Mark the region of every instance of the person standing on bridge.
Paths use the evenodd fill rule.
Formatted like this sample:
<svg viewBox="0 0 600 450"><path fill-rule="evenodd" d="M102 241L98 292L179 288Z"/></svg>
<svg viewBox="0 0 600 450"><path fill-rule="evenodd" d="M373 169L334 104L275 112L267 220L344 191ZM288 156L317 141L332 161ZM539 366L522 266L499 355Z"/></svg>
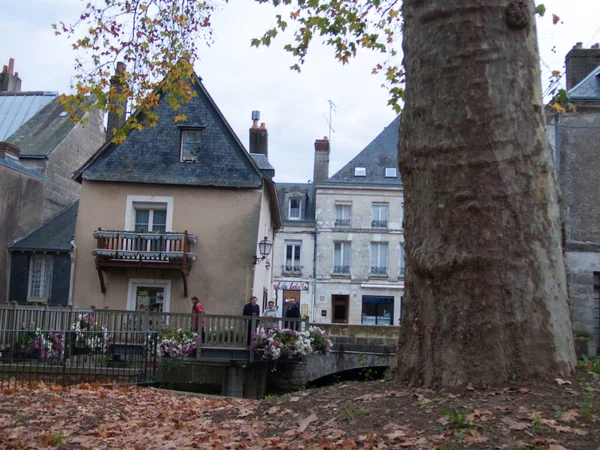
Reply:
<svg viewBox="0 0 600 450"><path fill-rule="evenodd" d="M247 335L247 342L250 346L251 340L252 332L256 330L252 330L252 325L251 316L254 314L258 317L260 316L260 308L257 304L257 297L252 296L249 303L246 304L243 309L243 315L251 318L247 321L248 325L247 326L248 330ZM255 326L258 326L258 322L257 320Z"/></svg>
<svg viewBox="0 0 600 450"><path fill-rule="evenodd" d="M268 306L263 313L263 317L268 318L265 322L265 326L268 331L276 326L276 321L275 319L279 317L279 313L277 308L273 300L268 302Z"/></svg>
<svg viewBox="0 0 600 450"><path fill-rule="evenodd" d="M192 313L194 316L194 331L198 334L199 323L199 319L198 314L205 312L204 309L197 296L192 296L191 299L193 303ZM202 338L202 342L206 341L205 340L206 317L202 316L202 328L201 332Z"/></svg>
<svg viewBox="0 0 600 450"><path fill-rule="evenodd" d="M295 318L297 319L301 317L300 311L300 307L295 298L291 296L290 301L290 305L285 315L288 318ZM286 328L289 328L298 331L300 327L300 323L297 321L291 321L286 323Z"/></svg>

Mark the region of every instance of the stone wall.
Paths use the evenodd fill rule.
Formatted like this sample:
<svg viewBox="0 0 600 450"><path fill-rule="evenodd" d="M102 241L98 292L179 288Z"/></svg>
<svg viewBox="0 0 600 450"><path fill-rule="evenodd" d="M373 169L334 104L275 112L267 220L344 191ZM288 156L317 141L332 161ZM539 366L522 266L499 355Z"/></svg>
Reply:
<svg viewBox="0 0 600 450"><path fill-rule="evenodd" d="M105 141L105 134L103 124L103 115L95 110L88 114L88 121L78 123L64 140L49 154L45 169L46 177L46 183L44 193L45 199L43 217L44 221L50 219L67 206L79 198L80 184L72 179L72 174L87 161Z"/></svg>

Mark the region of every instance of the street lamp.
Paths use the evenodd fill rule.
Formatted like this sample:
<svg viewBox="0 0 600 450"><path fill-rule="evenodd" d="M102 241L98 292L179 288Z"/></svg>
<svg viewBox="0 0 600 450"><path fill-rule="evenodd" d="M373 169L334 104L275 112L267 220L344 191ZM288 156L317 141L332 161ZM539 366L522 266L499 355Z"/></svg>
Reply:
<svg viewBox="0 0 600 450"><path fill-rule="evenodd" d="M270 254L272 247L272 243L268 240L267 236L266 238L265 236L263 240L259 242L258 246L261 257L259 257L255 255L253 263L254 265L258 264L264 260Z"/></svg>

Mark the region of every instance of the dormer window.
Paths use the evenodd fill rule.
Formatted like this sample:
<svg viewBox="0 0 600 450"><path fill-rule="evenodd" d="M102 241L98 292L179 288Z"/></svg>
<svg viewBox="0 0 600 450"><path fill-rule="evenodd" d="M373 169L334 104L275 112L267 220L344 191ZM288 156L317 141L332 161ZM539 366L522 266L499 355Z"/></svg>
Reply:
<svg viewBox="0 0 600 450"><path fill-rule="evenodd" d="M397 169L393 167L388 167L386 168L385 169L385 178L396 178L397 176Z"/></svg>
<svg viewBox="0 0 600 450"><path fill-rule="evenodd" d="M301 199L295 198L293 198L289 200L289 206L288 219L291 220L300 220L301 216L301 206L302 202Z"/></svg>
<svg viewBox="0 0 600 450"><path fill-rule="evenodd" d="M354 176L359 177L365 177L366 175L366 168L364 167L355 167L354 170Z"/></svg>
<svg viewBox="0 0 600 450"><path fill-rule="evenodd" d="M202 129L197 128L195 129L181 129L180 162L191 163L197 162L201 147L201 137Z"/></svg>

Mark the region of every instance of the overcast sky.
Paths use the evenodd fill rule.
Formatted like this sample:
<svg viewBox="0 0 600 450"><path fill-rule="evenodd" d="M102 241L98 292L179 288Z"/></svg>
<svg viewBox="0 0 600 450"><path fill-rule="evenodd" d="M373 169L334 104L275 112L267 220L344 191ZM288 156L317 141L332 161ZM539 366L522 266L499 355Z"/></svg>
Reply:
<svg viewBox="0 0 600 450"><path fill-rule="evenodd" d="M230 0L228 5L213 17L215 43L209 48L201 46L199 62L194 66L219 107L246 147L253 109L261 111L261 122L265 122L269 131L269 158L276 171L276 182L306 182L312 178L315 139L328 135L329 99L337 105L332 115L330 175L336 172L361 150L394 119L395 114L387 104L386 91L381 87L382 79L371 74L371 69L379 60L375 54L362 54L345 67L334 61L331 50L314 45L300 74L288 70L293 60L282 48L288 38L276 39L270 48L250 48L249 42L274 24L272 6L258 4L250 0ZM68 22L77 16L86 2L82 0L0 0L0 28L3 32L3 41L0 47L0 65L6 65L10 57L15 58L15 68L22 80L22 90L39 90L67 92L72 75L74 53L70 49L71 42L62 37L55 37L49 24L62 20ZM600 0L542 0L547 8L547 16L537 21L543 72L542 84L545 90L550 70L564 70L564 56L577 41L587 47L600 40ZM552 25L552 12L562 18L558 25Z"/></svg>

